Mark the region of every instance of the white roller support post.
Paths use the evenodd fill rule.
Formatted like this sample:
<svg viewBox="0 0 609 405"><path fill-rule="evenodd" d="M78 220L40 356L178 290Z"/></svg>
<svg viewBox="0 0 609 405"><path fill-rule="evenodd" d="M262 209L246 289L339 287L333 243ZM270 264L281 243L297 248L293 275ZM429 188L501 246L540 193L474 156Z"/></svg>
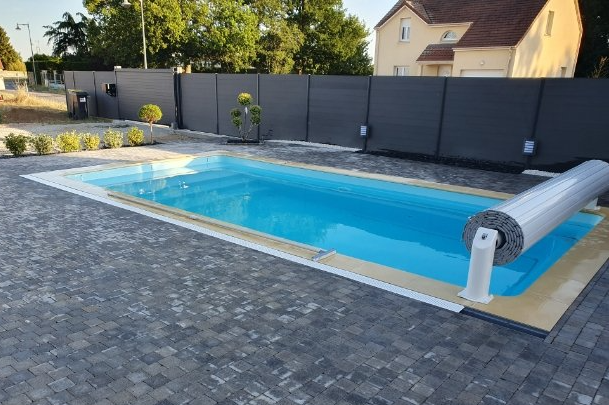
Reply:
<svg viewBox="0 0 609 405"><path fill-rule="evenodd" d="M467 288L458 295L467 299L479 302L490 301L489 286L492 265L504 265L514 261L536 243L580 210L584 208L594 209L599 195L609 191L609 163L598 160L590 160L556 177L538 185L499 204L470 217L463 231L463 239L467 248L472 252ZM500 243L489 248L490 231L495 231L500 239ZM482 234L487 234L486 238L482 238Z"/></svg>
<svg viewBox="0 0 609 405"><path fill-rule="evenodd" d="M470 265L469 266L468 279L466 288L457 295L471 301L487 304L494 298L489 293L491 276L495 251L499 235L496 230L480 227L477 231L472 245Z"/></svg>

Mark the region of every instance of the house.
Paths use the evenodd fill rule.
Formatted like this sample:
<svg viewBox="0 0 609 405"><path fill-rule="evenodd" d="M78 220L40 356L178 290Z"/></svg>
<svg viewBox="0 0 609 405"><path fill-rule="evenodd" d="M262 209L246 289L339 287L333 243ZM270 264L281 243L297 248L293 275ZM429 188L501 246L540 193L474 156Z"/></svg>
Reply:
<svg viewBox="0 0 609 405"><path fill-rule="evenodd" d="M583 31L578 0L399 0L376 26L375 75L414 76L508 77L573 77Z"/></svg>

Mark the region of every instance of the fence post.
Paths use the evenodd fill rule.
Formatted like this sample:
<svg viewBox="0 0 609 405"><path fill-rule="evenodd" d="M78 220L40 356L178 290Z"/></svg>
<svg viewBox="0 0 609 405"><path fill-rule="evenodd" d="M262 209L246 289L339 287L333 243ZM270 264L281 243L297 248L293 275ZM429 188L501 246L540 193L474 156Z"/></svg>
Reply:
<svg viewBox="0 0 609 405"><path fill-rule="evenodd" d="M540 114L541 105L542 105L543 98L545 87L546 79L542 78L540 81L540 83L537 104L532 127L532 132L530 135L531 139L535 139L537 131ZM525 166L525 170L529 169L531 165L532 161L532 156L526 156Z"/></svg>
<svg viewBox="0 0 609 405"><path fill-rule="evenodd" d="M173 73L174 95L174 102L175 106L174 113L174 118L178 129L182 129L182 105L181 82L181 68L176 68Z"/></svg>
<svg viewBox="0 0 609 405"><path fill-rule="evenodd" d="M369 126L370 104L371 96L372 76L368 76L367 100L367 107L366 112L365 125L367 128L368 132L365 137L363 141L363 152L367 152L367 145L369 136L371 132Z"/></svg>
<svg viewBox="0 0 609 405"><path fill-rule="evenodd" d="M440 155L440 151L443 132L443 122L445 110L447 87L448 77L444 77L442 97L439 118L438 136L437 138L435 154L435 159L439 159Z"/></svg>
<svg viewBox="0 0 609 405"><path fill-rule="evenodd" d="M219 125L219 114L218 85L218 75L219 74L215 73L215 88L216 108L216 134L218 135L220 134Z"/></svg>
<svg viewBox="0 0 609 405"><path fill-rule="evenodd" d="M310 107L310 91L311 85L310 87L311 81L311 75L309 74L307 78L307 95L306 124L305 141L308 142L309 140L309 127Z"/></svg>
<svg viewBox="0 0 609 405"><path fill-rule="evenodd" d="M260 98L260 75L261 74L257 73L256 92L257 93L256 96L257 104L260 105L262 104ZM260 141L260 125L257 125L256 130L257 128L257 140Z"/></svg>
<svg viewBox="0 0 609 405"><path fill-rule="evenodd" d="M94 94L96 110L96 117L99 116L99 106L97 92L97 85L95 71L92 71L93 78Z"/></svg>
<svg viewBox="0 0 609 405"><path fill-rule="evenodd" d="M116 69L114 71L115 76L116 90L117 107L117 111L118 119L121 120L122 120L122 118L120 106L120 88L118 78L118 73Z"/></svg>

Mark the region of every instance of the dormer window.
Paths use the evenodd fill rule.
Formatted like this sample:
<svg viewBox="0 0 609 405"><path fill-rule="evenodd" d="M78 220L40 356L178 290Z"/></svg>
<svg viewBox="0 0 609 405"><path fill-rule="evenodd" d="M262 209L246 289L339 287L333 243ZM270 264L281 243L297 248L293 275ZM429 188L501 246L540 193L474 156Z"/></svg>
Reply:
<svg viewBox="0 0 609 405"><path fill-rule="evenodd" d="M459 39L458 38L457 34L453 31L448 31L442 35L441 42L455 42Z"/></svg>
<svg viewBox="0 0 609 405"><path fill-rule="evenodd" d="M409 42L410 40L411 26L411 19L409 18L404 18L406 19L401 19L400 30L400 41L405 42Z"/></svg>

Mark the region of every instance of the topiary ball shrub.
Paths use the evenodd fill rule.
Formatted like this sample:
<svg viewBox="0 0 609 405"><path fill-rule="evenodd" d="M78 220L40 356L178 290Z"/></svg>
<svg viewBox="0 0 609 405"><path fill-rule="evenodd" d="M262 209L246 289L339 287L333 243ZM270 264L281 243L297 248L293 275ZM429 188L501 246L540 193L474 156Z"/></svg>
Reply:
<svg viewBox="0 0 609 405"><path fill-rule="evenodd" d="M128 130L127 135L127 140L130 146L139 146L143 144L144 142L144 131L136 127L132 127Z"/></svg>
<svg viewBox="0 0 609 405"><path fill-rule="evenodd" d="M248 106L251 104L252 98L251 94L244 92L245 93L240 93L237 98L239 104L243 106Z"/></svg>
<svg viewBox="0 0 609 405"><path fill-rule="evenodd" d="M123 137L123 133L120 131L109 129L104 133L103 141L106 148L118 148L122 147L124 142Z"/></svg>
<svg viewBox="0 0 609 405"><path fill-rule="evenodd" d="M100 138L98 134L86 133L85 133L81 135L82 142L86 150L95 150L99 149L100 142Z"/></svg>
<svg viewBox="0 0 609 405"><path fill-rule="evenodd" d="M45 134L39 134L30 139L30 143L38 155L43 155L50 154L54 152L54 142L53 138L49 135Z"/></svg>
<svg viewBox="0 0 609 405"><path fill-rule="evenodd" d="M148 123L150 128L150 144L154 144L153 137L153 133L152 124L159 121L163 115L161 110L159 106L152 104L146 104L141 107L138 113L139 118Z"/></svg>
<svg viewBox="0 0 609 405"><path fill-rule="evenodd" d="M22 155L27 149L28 142L29 138L26 135L10 133L10 134L6 136L4 142L6 147L13 155L17 157Z"/></svg>
<svg viewBox="0 0 609 405"><path fill-rule="evenodd" d="M255 125L260 125L261 121L261 116L262 108L258 105L252 105L250 109L250 115L251 113L250 119L252 124Z"/></svg>
<svg viewBox="0 0 609 405"><path fill-rule="evenodd" d="M57 146L60 152L64 153L75 152L81 150L80 139L80 135L73 131L68 131L70 132L65 132L58 135L55 140Z"/></svg>

